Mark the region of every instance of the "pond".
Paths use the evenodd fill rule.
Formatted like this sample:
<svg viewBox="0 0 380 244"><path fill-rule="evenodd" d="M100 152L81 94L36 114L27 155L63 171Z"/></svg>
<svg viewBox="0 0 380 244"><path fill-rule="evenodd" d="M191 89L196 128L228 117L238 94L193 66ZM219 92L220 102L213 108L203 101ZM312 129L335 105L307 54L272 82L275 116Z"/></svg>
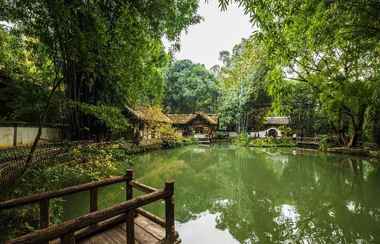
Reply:
<svg viewBox="0 0 380 244"><path fill-rule="evenodd" d="M304 152L293 149L268 149L246 148L229 145L215 145L210 147L192 146L177 149L153 152L135 156L134 161L136 178L143 183L162 188L166 179L175 179L176 227L184 244L194 244L213 243L217 244L252 243L380 243L380 170L376 163L363 159L340 155ZM88 211L88 194L74 194L64 204L65 219L71 218ZM106 207L123 200L122 185L103 188L100 194L101 207ZM160 216L164 213L163 204L156 203L146 209ZM124 164L120 162L120 171L126 170Z"/></svg>

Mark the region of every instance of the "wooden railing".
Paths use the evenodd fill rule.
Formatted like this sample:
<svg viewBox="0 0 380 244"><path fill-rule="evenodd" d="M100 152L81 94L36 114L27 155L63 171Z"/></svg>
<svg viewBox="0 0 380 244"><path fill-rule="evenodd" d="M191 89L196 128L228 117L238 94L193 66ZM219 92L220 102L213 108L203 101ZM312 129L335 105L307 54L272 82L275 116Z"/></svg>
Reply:
<svg viewBox="0 0 380 244"><path fill-rule="evenodd" d="M134 215L138 213L150 219L154 222L165 227L165 239L166 243L174 243L177 237L175 232L174 215L174 201L173 197L174 191L174 182L166 182L163 190L156 189L133 180L133 170L127 170L127 174L123 176L109 178L101 181L88 183L76 186L66 188L56 191L46 192L26 197L8 200L0 203L0 210L13 208L35 203L39 203L39 209L40 213L39 221L40 229L12 240L7 241L6 244L27 243L47 243L52 240L60 239L62 244L75 244L76 240L84 238L122 222L126 221L126 240L134 240ZM65 222L57 225L50 225L49 206L50 199L62 197L67 195L85 191L90 191L90 213ZM105 209L98 210L98 189L101 187L122 182L126 182L126 201ZM161 199L165 200L165 220L162 219L140 208ZM133 188L146 193L144 195L133 198Z"/></svg>
<svg viewBox="0 0 380 244"><path fill-rule="evenodd" d="M35 152L32 160L29 166L52 164L62 163L70 161L74 159L70 151L75 147L90 147L102 148L107 146L111 143L105 142L96 143L92 141L74 141L72 142L51 143L45 144L39 144ZM29 155L31 149L30 146L18 146L14 147L5 149L0 149L0 186L2 187L13 182L19 175L27 165L26 166L26 161Z"/></svg>

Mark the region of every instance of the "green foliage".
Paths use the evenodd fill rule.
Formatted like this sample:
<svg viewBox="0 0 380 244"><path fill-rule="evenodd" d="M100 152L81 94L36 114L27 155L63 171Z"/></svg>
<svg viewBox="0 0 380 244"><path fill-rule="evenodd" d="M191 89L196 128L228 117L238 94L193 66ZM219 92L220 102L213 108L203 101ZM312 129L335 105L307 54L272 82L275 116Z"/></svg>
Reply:
<svg viewBox="0 0 380 244"><path fill-rule="evenodd" d="M51 82L54 78L54 68L53 64L47 55L44 46L33 38L25 38L17 32L2 29L0 25L0 102L3 106L0 112L0 119L5 120L17 120L33 122L39 120L40 113L46 105L46 101L51 87ZM59 121L61 117L59 113L59 104L63 94L59 91L59 96L55 96L52 102L54 109L50 109L48 119L49 122L55 122Z"/></svg>
<svg viewBox="0 0 380 244"><path fill-rule="evenodd" d="M319 150L323 151L327 151L328 147L329 149L331 138L327 135L320 135L319 148Z"/></svg>
<svg viewBox="0 0 380 244"><path fill-rule="evenodd" d="M14 198L26 196L40 192L52 191L79 184L97 180L114 175L120 174L116 162L122 154L123 161L128 161L125 154L123 154L124 150L117 150L110 148L99 149L98 147L90 145L91 146L81 146L75 147L70 151L71 157L76 160L62 164L43 165L31 167L16 184L12 184L6 191L2 188L1 201L5 198ZM0 217L3 221L7 220L0 228L0 234L1 238L11 238L38 229L38 223L39 210L38 205L32 205L25 208L19 208L1 212ZM52 223L58 223L62 222L62 198L50 201L51 219Z"/></svg>
<svg viewBox="0 0 380 244"><path fill-rule="evenodd" d="M161 147L165 149L168 149L182 146L189 145L197 143L197 140L191 137L190 138L186 137L184 137L180 134L178 133L176 129L169 125L165 125L160 127L159 131L161 138Z"/></svg>
<svg viewBox="0 0 380 244"><path fill-rule="evenodd" d="M260 42L263 51L266 55L266 63L269 70L267 78L270 82L270 93L277 101L282 100L285 85L289 85L293 88L285 90L298 90L302 94L291 93L288 99L298 111L298 115L307 110L313 110L307 116L311 119L322 118L321 123L317 127L322 128L329 124L329 132L337 135L350 146L359 145L362 138L367 113L374 104L378 104L380 81L379 73L380 61L379 55L380 5L378 1L372 0L359 2L298 0L294 1L282 0L257 1L237 0L251 16L251 20L258 29L254 35ZM219 0L222 8L226 8L231 1ZM299 106L293 103L297 100L297 96L306 103ZM275 102L276 109L283 105ZM349 142L344 139L348 134L350 138ZM307 89L303 95L302 87ZM311 126L303 125L302 128Z"/></svg>
<svg viewBox="0 0 380 244"><path fill-rule="evenodd" d="M252 127L248 121L251 120L259 121L264 114L256 112L271 100L266 93L265 88L265 75L267 71L266 66L264 62L265 58L262 53L260 45L252 39L252 41L244 40L239 44L235 46L231 57L226 51L220 53L220 58L225 65L221 69L218 76L218 86L220 97L218 103L218 111L220 114L220 123L222 127L232 130L243 131L247 131L248 127Z"/></svg>
<svg viewBox="0 0 380 244"><path fill-rule="evenodd" d="M281 126L278 128L281 132L283 137L291 137L292 135L292 129L287 126Z"/></svg>
<svg viewBox="0 0 380 244"><path fill-rule="evenodd" d="M160 136L162 140L181 140L183 139L182 135L181 135L177 132L175 128L174 128L170 125L162 125L159 129Z"/></svg>
<svg viewBox="0 0 380 244"><path fill-rule="evenodd" d="M217 93L214 75L206 69L204 65L192 63L190 60L180 60L172 63L168 69L166 75L166 84L164 105L170 113L190 113L198 111L210 112L214 112L217 95Z"/></svg>
<svg viewBox="0 0 380 244"><path fill-rule="evenodd" d="M256 138L252 140L251 141L249 145L249 146L258 147L292 147L296 146L292 139L286 138L273 138L267 137L269 138Z"/></svg>
<svg viewBox="0 0 380 244"><path fill-rule="evenodd" d="M235 144L245 146L249 145L250 141L251 141L248 134L246 133L241 133L237 136L239 137L234 138L232 142Z"/></svg>
<svg viewBox="0 0 380 244"><path fill-rule="evenodd" d="M169 58L164 49L161 39L164 35L170 40L176 41L181 31L191 25L200 21L200 17L196 15L199 1L193 0L177 1L167 0L141 2L137 1L45 1L36 0L26 1L1 1L0 21L10 22L11 29L18 32L24 38L31 38L43 48L46 57L50 58L55 75L64 77L66 99L78 103L122 107L126 104L130 105L141 104L156 104L160 102L162 97L164 84L163 70L167 65ZM95 128L91 121L77 108L68 108L67 116L71 125L72 138L81 138L81 127ZM32 50L33 56L37 52ZM51 83L53 79L46 79Z"/></svg>
<svg viewBox="0 0 380 244"><path fill-rule="evenodd" d="M99 119L104 122L107 127L108 128L115 132L123 132L127 131L130 126L126 118L122 113L121 110L116 107L114 107L103 105L96 105L98 106L87 104L82 103L79 105L82 112L88 115L91 115Z"/></svg>

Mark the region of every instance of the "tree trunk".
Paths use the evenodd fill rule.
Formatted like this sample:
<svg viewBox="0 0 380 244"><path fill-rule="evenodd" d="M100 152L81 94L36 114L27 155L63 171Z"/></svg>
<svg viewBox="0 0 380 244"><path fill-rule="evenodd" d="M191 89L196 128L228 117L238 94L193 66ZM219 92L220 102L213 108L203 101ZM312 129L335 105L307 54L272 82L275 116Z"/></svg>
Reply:
<svg viewBox="0 0 380 244"><path fill-rule="evenodd" d="M360 106L357 116L357 122L354 115L352 118L353 130L351 138L348 144L348 147L355 147L360 146L360 144L362 141L363 128L364 122L364 118L367 106L361 105L363 106Z"/></svg>
<svg viewBox="0 0 380 244"><path fill-rule="evenodd" d="M70 123L70 132L69 132L71 140L76 140L81 139L81 133L80 112L78 103L80 102L80 81L76 69L77 64L73 60L69 60L66 65L64 74L66 86L66 96L72 103L68 112L67 116Z"/></svg>
<svg viewBox="0 0 380 244"><path fill-rule="evenodd" d="M380 109L376 109L375 114L373 120L373 139L375 143L379 146L380 146Z"/></svg>

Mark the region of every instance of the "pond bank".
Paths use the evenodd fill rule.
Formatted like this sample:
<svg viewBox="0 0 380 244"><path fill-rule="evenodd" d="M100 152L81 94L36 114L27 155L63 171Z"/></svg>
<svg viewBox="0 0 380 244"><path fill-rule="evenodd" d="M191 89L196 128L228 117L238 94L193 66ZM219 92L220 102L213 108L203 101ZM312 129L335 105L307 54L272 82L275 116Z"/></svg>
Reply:
<svg viewBox="0 0 380 244"><path fill-rule="evenodd" d="M243 138L239 138L233 142L234 144L241 145L249 147L258 148L295 148L304 150L325 152L332 153L348 155L367 157L380 159L380 148L373 148L365 147L359 148L337 147L332 147L322 148L317 144L302 144L296 143L292 140L288 138L281 138L279 139L269 138L249 139Z"/></svg>
<svg viewBox="0 0 380 244"><path fill-rule="evenodd" d="M358 148L339 147L335 147L333 148L329 148L328 147L327 152L332 153L342 154L358 156L368 157L379 158L380 160L380 151L379 149L375 150L376 149Z"/></svg>
<svg viewBox="0 0 380 244"><path fill-rule="evenodd" d="M184 243L204 243L235 244L247 242L280 243L290 239L297 243L306 240L313 242L355 243L357 237L368 243L375 243L380 237L379 220L375 214L380 211L378 186L380 181L378 164L373 164L364 158L335 154L299 152L290 148L254 148L225 144L206 147L194 145L166 151L158 150L133 156L134 168L137 180L157 188L167 179L176 180L176 227ZM65 218L70 219L87 210L85 195L78 195L65 200L64 208ZM101 207L106 207L121 200L119 196L123 186L105 189L102 194ZM151 205L146 209L158 216L163 216L164 209L157 205ZM296 234L293 230L303 228L302 232ZM334 230L338 230L342 235L334 236ZM121 165L121 171L125 168Z"/></svg>
<svg viewBox="0 0 380 244"><path fill-rule="evenodd" d="M56 190L71 186L98 180L112 176L121 175L125 173L120 171L119 165L123 164L126 168L134 166L131 160L132 155L142 154L148 152L181 147L194 143L191 141L185 141L181 140L158 144L146 145L136 145L120 142L107 143L100 147L96 144L84 145L80 145L70 148L67 156L68 160L60 163L53 162L45 164L36 164L28 168L24 174L13 183L0 188L0 201L21 197L43 192ZM5 240L11 238L27 233L34 229L38 228L38 205L23 208L13 209L9 211L0 211L0 243ZM63 221L62 217L63 211L61 198L50 202L51 218L51 223L59 223Z"/></svg>

